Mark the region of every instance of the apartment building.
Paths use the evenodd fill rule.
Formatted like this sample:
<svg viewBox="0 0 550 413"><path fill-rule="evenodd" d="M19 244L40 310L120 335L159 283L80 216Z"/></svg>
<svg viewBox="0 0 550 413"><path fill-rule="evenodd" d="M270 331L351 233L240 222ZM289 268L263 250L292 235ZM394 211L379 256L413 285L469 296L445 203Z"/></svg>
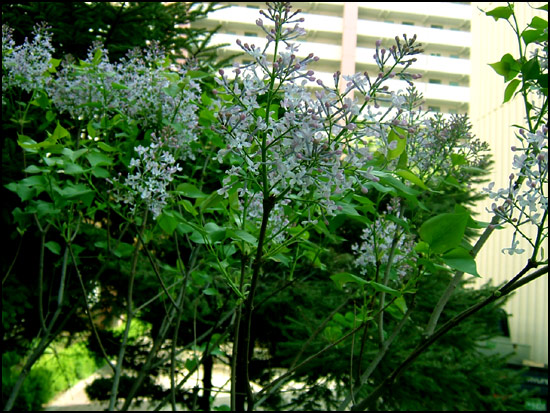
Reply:
<svg viewBox="0 0 550 413"><path fill-rule="evenodd" d="M514 153L510 150L511 146L519 144L514 134L518 131L510 125L525 125L525 111L522 99L519 96L503 104L503 98L505 85L502 77L496 74L489 64L500 61L504 54L511 53L516 59L518 55L517 40L513 31L505 20L496 21L486 16L480 9L488 11L500 6L507 6L506 2L472 2L472 32L470 92L471 99L469 116L472 122L474 134L489 143L493 155L494 165L489 179L494 182L497 188L508 187ZM520 346L526 346L525 357L538 363L548 364L548 276L546 275L519 289L506 304L504 308L510 315L509 319L511 342ZM511 246L513 235L513 228L509 228L495 232L480 252L476 260L479 272L483 278L479 282L486 282L489 277L495 286L509 280L525 266L528 258L527 253L512 256L502 254L502 249ZM516 2L514 5L519 27L524 29L535 15L547 19L547 13L536 8L548 3L540 2ZM491 218L487 210L493 201L488 199L478 204L479 219L487 221ZM521 227L525 233L534 239L536 235L536 227ZM521 241L519 247L531 252L527 241ZM548 247L544 249L548 258Z"/></svg>
<svg viewBox="0 0 550 413"><path fill-rule="evenodd" d="M303 10L301 15L305 20L301 25L306 31L306 36L299 40L302 57L312 52L321 59L311 67L316 72L315 76L327 84L332 84L333 73L339 70L343 75L367 71L371 73L376 72L373 56L375 52L375 42L381 39L383 48L395 44L394 36L406 34L409 38L416 34L419 42L423 44L424 53L417 57L418 61L412 66L412 73L422 74L422 78L415 82L418 90L424 94L427 107L436 112L451 113L467 113L469 100L470 52L471 39L470 28L471 7L468 3L410 2L297 2L292 5ZM231 2L229 7L210 14L207 21L200 24L212 28L220 24L221 28L212 40L212 44L228 44L219 54L226 56L242 51L236 43L236 39L259 46L265 43L265 35L255 23L259 16L259 9L266 5L258 2ZM392 88L406 90L407 83L396 81ZM239 57L240 61L247 62L246 57Z"/></svg>

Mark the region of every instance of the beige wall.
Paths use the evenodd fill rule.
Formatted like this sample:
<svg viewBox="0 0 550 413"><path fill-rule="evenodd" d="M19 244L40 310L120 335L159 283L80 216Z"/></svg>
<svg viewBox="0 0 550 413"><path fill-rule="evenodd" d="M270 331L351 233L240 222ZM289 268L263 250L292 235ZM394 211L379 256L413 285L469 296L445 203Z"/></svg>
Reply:
<svg viewBox="0 0 550 413"><path fill-rule="evenodd" d="M496 74L488 64L499 61L505 53L511 53L514 57L518 57L518 47L514 32L508 24L502 20L495 22L493 18L485 16L477 7L487 11L507 4L499 2L472 3L472 42L471 53L472 71L470 79L470 115L475 135L490 143L495 163L491 179L496 182L495 187L507 187L513 158L510 147L516 143L512 124L524 124L525 110L519 97L502 105L505 85L502 77ZM510 299L505 308L510 315L511 338L513 343L531 345L530 360L541 363L548 363L548 276L544 276L523 287ZM502 254L501 249L510 246L513 232L509 229L496 232L482 250L477 260L478 271L484 279L478 282L484 282L490 277L495 285L508 280L525 266L531 250L525 242L521 246L527 250L525 254L511 256ZM546 3L536 2L532 3L516 3L515 8L521 29L536 15L546 18L547 14L530 8L529 4L537 7ZM480 220L489 221L491 216L484 210L493 202L489 199L479 206Z"/></svg>

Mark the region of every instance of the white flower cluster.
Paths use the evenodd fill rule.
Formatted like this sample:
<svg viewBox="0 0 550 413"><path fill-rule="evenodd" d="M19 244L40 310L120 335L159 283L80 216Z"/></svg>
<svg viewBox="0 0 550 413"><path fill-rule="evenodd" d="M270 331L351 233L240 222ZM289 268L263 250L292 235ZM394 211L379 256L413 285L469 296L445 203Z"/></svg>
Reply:
<svg viewBox="0 0 550 413"><path fill-rule="evenodd" d="M388 262L393 243L396 242L395 249L391 264L397 275L401 279L405 278L411 268L409 261L415 261L413 249L415 244L413 235L404 231L402 227L389 219L389 216L394 215L399 211L399 199L393 197L385 212L371 225L364 229L361 236L362 244L353 244L352 249L355 255L355 259L354 263L362 275L372 274L373 269L377 267L384 268L388 265ZM406 218L400 217L399 218L406 222Z"/></svg>
<svg viewBox="0 0 550 413"><path fill-rule="evenodd" d="M107 50L99 44L94 45L89 51L86 59L78 64L65 60L57 71L52 68L52 56L54 50L51 44L51 36L43 26L36 27L33 41L26 40L21 46L16 46L9 28L4 25L2 30L3 98L6 91L15 86L20 87L29 92L36 89L45 90L55 106L62 112L68 112L73 118L88 121L94 119L98 121L105 116L123 115L129 123L136 122L142 129L150 129L158 133L167 121L176 132L174 136L173 149L177 149L177 156L182 159L194 157L188 145L197 140L198 114L197 102L200 96L200 86L186 76L187 70L182 68L179 73L168 69L169 62L164 52L155 41L151 43L145 51L135 50L129 52L126 58L117 63L110 62Z"/></svg>
<svg viewBox="0 0 550 413"><path fill-rule="evenodd" d="M380 85L389 76L383 75L371 81L365 73L347 78L348 87L344 95L338 91L339 73L335 74L335 88L331 89L315 78L314 72L306 67L319 59L311 53L302 59L297 57L299 45L290 41L305 33L299 24L304 19L297 19L287 3L268 4L268 12L261 12L271 23L258 19L256 23L266 34L267 43L264 49L237 41L238 46L253 59L252 63L234 69L234 78L220 70L219 89L218 93L232 96L231 105L221 99L211 107L218 117L217 131L226 138L226 147L218 152L218 161L231 163L219 193L227 195L231 191L239 190L242 198L256 199L259 192L278 200L288 200L299 203L293 208L307 210L307 221L314 222L316 218L308 206L321 206L321 214L332 215L339 209L332 197L368 180L376 180L367 164L373 157L362 137L374 134L359 127L357 122L372 123L372 128L381 129L380 122L375 120L368 104L359 104L357 98L353 99L346 95L353 89L365 95L373 92L373 102L384 94L400 106L403 101ZM405 44L394 49L395 58L400 59L418 52L410 40ZM322 87L313 93L308 87L313 86L313 82ZM267 49L273 47L274 57L268 59Z"/></svg>
<svg viewBox="0 0 550 413"><path fill-rule="evenodd" d="M480 140L472 135L467 116L463 115L454 115L448 118L437 115L427 119L421 120L419 125L412 126L407 144L407 152L409 167L417 171L421 177L431 179L434 184L439 179L446 178L451 171L460 182L468 182L471 174L468 168L461 168L464 166L485 169L489 164L489 147L487 143Z"/></svg>
<svg viewBox="0 0 550 413"><path fill-rule="evenodd" d="M131 209L134 213L139 205L144 205L152 212L155 219L159 216L163 209L167 205L169 196L167 189L175 174L183 169L176 162L175 158L166 148L167 137L158 138L153 133L150 146L146 147L139 145L135 149L138 156L132 159L129 166L130 172L121 183L122 176L112 181L114 188L112 192L115 201L131 205Z"/></svg>
<svg viewBox="0 0 550 413"><path fill-rule="evenodd" d="M484 190L488 193L489 197L495 200L490 210L503 221L511 223L516 229L511 247L502 251L511 254L525 252L517 247L519 242L516 238L517 230L520 226L528 222L538 226L544 231L540 235L545 238L548 236L547 218L548 214L548 128L544 126L535 133L530 133L521 128L518 137L523 147L511 147L515 154L513 160L513 172L509 178L509 184L507 188L494 189L495 183L491 182Z"/></svg>
<svg viewBox="0 0 550 413"><path fill-rule="evenodd" d="M2 25L2 86L3 100L5 92L14 87L19 87L28 92L43 88L50 83L51 79L48 71L51 66L54 49L51 43L51 34L49 34L45 26L36 26L33 32L34 37L31 42L26 38L22 45L16 45L13 36L13 30L6 25Z"/></svg>

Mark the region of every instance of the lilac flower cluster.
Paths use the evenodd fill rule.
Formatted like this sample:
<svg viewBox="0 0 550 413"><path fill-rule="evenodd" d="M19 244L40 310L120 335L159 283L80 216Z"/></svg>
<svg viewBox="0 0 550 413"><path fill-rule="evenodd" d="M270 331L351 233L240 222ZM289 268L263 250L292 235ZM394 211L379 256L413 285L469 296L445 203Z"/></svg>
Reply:
<svg viewBox="0 0 550 413"><path fill-rule="evenodd" d="M116 202L123 202L130 205L132 213L142 205L152 212L155 219L159 216L169 199L168 186L173 180L176 173L182 170L173 155L167 148L171 139L168 129L164 129L164 136L158 137L153 133L150 145L146 147L139 145L135 149L138 156L130 160L130 173L123 179L122 175L111 181L114 187L112 194Z"/></svg>
<svg viewBox="0 0 550 413"><path fill-rule="evenodd" d="M188 68L182 68L178 71L170 70L166 53L153 41L146 50L134 50L118 63L110 62L107 50L99 43L91 47L85 60L77 64L66 59L56 71L52 65L55 61L52 57L54 49L51 43L51 35L44 26L36 26L33 41L26 40L22 45L16 46L11 31L7 26L3 26L2 33L3 94L12 87L20 87L29 92L37 89L45 90L55 106L62 112L68 112L73 118L85 121L121 115L130 123L134 122L144 129L150 129L158 133L167 121L175 131L172 148L180 159L195 157L188 146L197 139L198 115L199 85L187 76Z"/></svg>
<svg viewBox="0 0 550 413"><path fill-rule="evenodd" d="M372 269L378 267L385 267L389 264L395 271L400 280L406 277L411 267L410 261L415 261L414 250L414 236L406 231L388 217L397 215L400 208L400 202L398 198L392 198L385 212L380 215L372 224L364 229L361 236L362 244L354 244L352 247L355 257L354 263L362 275L372 274ZM391 262L388 263L393 244L395 243L395 249ZM399 218L406 222L406 218L400 217Z"/></svg>
<svg viewBox="0 0 550 413"><path fill-rule="evenodd" d="M157 131L167 120L176 131L173 137L176 141L173 147L178 149L180 159L193 158L193 154L188 145L197 139L196 130L198 126L197 101L201 90L197 83L186 78L186 69L181 69L179 73L167 69L167 57L154 41L146 50L134 50L128 53L127 57L116 64L109 62L107 50L98 45L91 49L86 60L80 65L65 64L61 69L51 90L52 100L60 110L69 112L75 118L90 119L108 114L121 114L127 119L137 122L143 128Z"/></svg>
<svg viewBox="0 0 550 413"><path fill-rule="evenodd" d="M422 112L423 97L414 87L408 89L406 94L402 95L405 101L404 106L407 119L405 123L400 125L407 133L407 150L408 167L416 173L427 183L437 184L451 173L461 182L471 182L472 168L486 169L490 162L489 145L473 135L471 131L471 126L466 115L454 115L447 117L438 114L427 117L425 112Z"/></svg>
<svg viewBox="0 0 550 413"><path fill-rule="evenodd" d="M231 163L218 193L226 195L238 190L241 198L258 200L268 196L280 201L291 200L307 210L307 222L315 222L319 214L332 215L339 209L333 197L370 179L376 179L367 165L373 156L362 137L373 133L358 127L358 122L372 121L372 128L378 128L380 123L370 111L367 98L363 105L346 94L353 89L374 97L373 102L381 95L394 96L380 85L390 74L384 74L371 82L368 75L360 74L347 78L349 90L342 94L338 91L340 73L335 74L335 88L331 89L315 78L313 71L308 69L309 64L319 59L312 54L298 59L299 45L290 41L306 33L298 24L304 19L297 19L287 3L268 3L268 10L260 13L272 23L258 19L256 23L266 33L267 45L263 48L237 41L238 46L253 59L252 63L234 69L231 77L222 69L217 80L220 89L218 93L232 96L231 105L221 99L213 104L212 110L217 114L218 122L216 130L226 138L226 147L218 152L218 161ZM411 42L394 49L398 60L418 51ZM321 86L315 93L310 90L312 86ZM268 50L272 51L273 57L268 59ZM313 213L318 206L322 209Z"/></svg>
<svg viewBox="0 0 550 413"><path fill-rule="evenodd" d="M45 25L38 25L34 28L32 40L25 39L23 45L16 45L13 36L13 30L4 24L2 27L2 85L3 103L5 93L13 87L18 87L28 92L31 92L37 89L42 89L51 82L51 78L49 70L51 68L54 49L51 43L52 38Z"/></svg>
<svg viewBox="0 0 550 413"><path fill-rule="evenodd" d="M494 202L491 207L491 212L500 218L501 222L509 222L515 229L511 247L502 251L511 254L521 254L525 250L518 248L519 240L516 239L518 234L524 235L520 230L520 226L529 223L536 225L542 230L540 234L543 240L548 237L548 228L547 224L548 208L548 126L543 126L535 133L530 133L521 128L518 136L522 147L511 147L514 153L513 164L513 172L509 178L509 184L507 188L494 189L495 183L491 182L484 190Z"/></svg>
<svg viewBox="0 0 550 413"><path fill-rule="evenodd" d="M89 120L101 117L116 110L117 101L115 93L111 93L118 79L116 66L109 61L108 51L102 48L101 44L95 44L88 52L87 57L80 65L72 63L68 60L64 61L57 74L55 83L50 86L48 91L51 96L53 104L62 112L68 112L74 119Z"/></svg>
<svg viewBox="0 0 550 413"><path fill-rule="evenodd" d="M197 104L200 94L200 86L187 77L187 69L183 68L179 71L169 70L169 59L154 41L145 51L134 50L118 63L110 62L107 50L100 44L92 46L86 59L78 64L66 60L57 71L52 67L54 50L51 44L51 36L43 26L36 28L33 41L25 40L24 44L16 47L10 28L3 26L2 41L3 93L14 87L19 87L28 92L36 90L46 91L54 106L62 112L67 112L75 119L86 121L121 116L129 123L134 123L145 130L149 129L153 137L149 147L137 146L135 150L138 156L131 161L129 174L110 181L115 185L113 192L115 199L130 204L133 211L141 205L145 205L156 219L168 201L168 186L177 171L182 170L176 163L176 159L195 159L190 145L197 140L198 116Z"/></svg>

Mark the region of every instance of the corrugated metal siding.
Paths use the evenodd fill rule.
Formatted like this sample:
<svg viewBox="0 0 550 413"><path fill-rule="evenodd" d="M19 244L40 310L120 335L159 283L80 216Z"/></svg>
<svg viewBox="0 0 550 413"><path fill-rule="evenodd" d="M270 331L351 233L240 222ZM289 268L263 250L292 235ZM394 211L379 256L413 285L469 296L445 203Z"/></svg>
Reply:
<svg viewBox="0 0 550 413"><path fill-rule="evenodd" d="M510 53L516 57L518 48L515 36L509 25L503 21L496 22L479 11L477 7L487 10L507 4L496 2L472 3L472 44L471 53L472 71L470 82L471 95L470 112L474 133L480 138L489 142L495 162L491 180L496 182L496 187L506 187L511 170L513 155L510 149L516 142L511 124L523 124L524 110L522 102L519 98L502 105L504 86L503 78L497 75L488 64L499 61L505 53ZM505 308L510 315L511 340L515 343L531 346L530 360L541 363L548 363L548 277L544 276L520 289L508 302ZM481 251L477 259L478 271L484 278L479 283L485 282L490 278L494 284L500 284L512 278L526 263L530 249L528 245L521 245L527 252L521 255L508 256L501 253L502 248L510 247L513 231L509 229L496 232ZM516 3L515 8L521 29L536 15L547 16L545 13L531 9L529 5L537 7L544 3ZM478 209L482 220L489 221L491 216L484 209L492 204L492 200L486 200ZM534 235L532 228L529 235Z"/></svg>

